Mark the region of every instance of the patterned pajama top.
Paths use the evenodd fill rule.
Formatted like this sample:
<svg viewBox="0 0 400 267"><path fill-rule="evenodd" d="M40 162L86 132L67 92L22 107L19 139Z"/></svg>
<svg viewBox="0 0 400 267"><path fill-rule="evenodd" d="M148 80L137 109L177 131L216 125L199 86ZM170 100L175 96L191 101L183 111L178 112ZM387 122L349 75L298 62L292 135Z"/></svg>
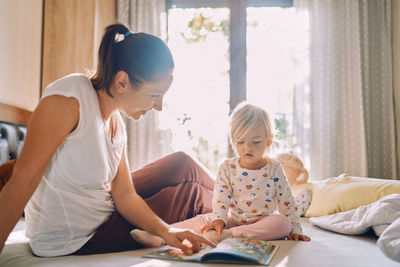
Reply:
<svg viewBox="0 0 400 267"><path fill-rule="evenodd" d="M281 164L276 160L269 158L266 166L256 170L252 170L240 167L238 161L238 157L226 160L221 164L214 188L213 201L213 220L220 219L227 223L228 212L238 224L250 224L265 216L268 216L278 209L281 214L287 216L292 225L292 229L291 233L302 234L300 218L297 212L298 207L293 197Z"/></svg>

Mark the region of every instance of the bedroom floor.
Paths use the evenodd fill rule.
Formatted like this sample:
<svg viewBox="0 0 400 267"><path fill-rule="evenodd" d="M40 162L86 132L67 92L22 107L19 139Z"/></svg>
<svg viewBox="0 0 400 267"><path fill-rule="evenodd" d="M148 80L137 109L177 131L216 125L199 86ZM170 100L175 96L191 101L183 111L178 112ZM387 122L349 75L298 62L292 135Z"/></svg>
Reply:
<svg viewBox="0 0 400 267"><path fill-rule="evenodd" d="M302 219L304 233L311 237L311 241L307 243L281 240L273 242L281 246L269 266L288 266L292 267L316 266L320 267L329 266L358 266L362 267L371 266L383 266L387 267L396 266L400 266L398 262L393 261L385 256L379 249L376 244L377 237L371 232L361 236L348 236L330 232L311 225L306 217ZM183 262L165 261L141 258L154 249L146 249L117 253L104 254L88 256L69 256L50 258L41 258L33 256L30 249L24 234L24 221L21 220L10 236L3 251L0 256L0 266L5 266L15 267L24 266L94 266L98 267L109 266L143 267L200 266L229 266L220 264L203 264ZM253 265L240 265L243 266L255 266Z"/></svg>

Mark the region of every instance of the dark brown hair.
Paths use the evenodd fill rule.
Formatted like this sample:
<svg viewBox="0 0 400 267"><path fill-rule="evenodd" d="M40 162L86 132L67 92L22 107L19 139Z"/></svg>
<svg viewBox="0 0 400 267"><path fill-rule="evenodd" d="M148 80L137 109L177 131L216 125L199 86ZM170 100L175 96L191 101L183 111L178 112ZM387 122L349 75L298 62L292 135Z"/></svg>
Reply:
<svg viewBox="0 0 400 267"><path fill-rule="evenodd" d="M174 63L172 55L166 44L159 38L153 35L142 33L131 33L127 27L121 24L113 24L106 27L100 46L98 54L98 64L96 74L90 79L95 90L103 89L112 97L110 90L115 74L121 70L125 71L128 75L131 83L134 87L145 82L151 82L156 81L159 77L168 73L174 68ZM116 40L117 33L123 36L120 40Z"/></svg>

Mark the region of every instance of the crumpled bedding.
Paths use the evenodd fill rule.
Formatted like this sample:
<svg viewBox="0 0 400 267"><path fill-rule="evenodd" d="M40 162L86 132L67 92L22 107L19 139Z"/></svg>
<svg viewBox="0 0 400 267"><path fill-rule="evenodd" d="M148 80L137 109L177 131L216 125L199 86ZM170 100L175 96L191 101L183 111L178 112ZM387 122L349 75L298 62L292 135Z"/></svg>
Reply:
<svg viewBox="0 0 400 267"><path fill-rule="evenodd" d="M396 261L400 262L400 218L397 218L394 222L390 224L382 234L378 240L377 243L378 247L389 257L395 260Z"/></svg>
<svg viewBox="0 0 400 267"><path fill-rule="evenodd" d="M360 235L366 232L372 228L377 236L379 236L377 244L384 254L392 259L400 262L400 194L391 194L369 205L360 207L352 210L319 217L309 218L312 224L334 232L350 235Z"/></svg>

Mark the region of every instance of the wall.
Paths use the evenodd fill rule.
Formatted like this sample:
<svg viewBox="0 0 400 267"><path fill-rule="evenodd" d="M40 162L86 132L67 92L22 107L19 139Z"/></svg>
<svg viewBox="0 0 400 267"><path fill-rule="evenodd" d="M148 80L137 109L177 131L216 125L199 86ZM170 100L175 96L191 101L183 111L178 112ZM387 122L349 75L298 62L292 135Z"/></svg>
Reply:
<svg viewBox="0 0 400 267"><path fill-rule="evenodd" d="M392 12L393 16L393 57L394 69L393 73L394 79L395 104L397 132L397 136L398 140L397 139L398 163L398 173L400 176L400 0L393 0L392 4L393 4Z"/></svg>
<svg viewBox="0 0 400 267"><path fill-rule="evenodd" d="M85 72L93 69L97 62L97 51L105 26L115 22L115 0L0 0L0 103L20 107L32 111L38 104L42 90L51 82L67 74L74 72Z"/></svg>
<svg viewBox="0 0 400 267"><path fill-rule="evenodd" d="M0 93L0 102L30 110L33 110L39 101L40 89L41 57L42 21L42 0L0 0Z"/></svg>
<svg viewBox="0 0 400 267"><path fill-rule="evenodd" d="M81 72L85 73L95 68L97 61L97 51L103 32L105 26L115 22L115 0L46 0L44 3L44 22L43 55L42 90L51 82L68 74L75 72Z"/></svg>

